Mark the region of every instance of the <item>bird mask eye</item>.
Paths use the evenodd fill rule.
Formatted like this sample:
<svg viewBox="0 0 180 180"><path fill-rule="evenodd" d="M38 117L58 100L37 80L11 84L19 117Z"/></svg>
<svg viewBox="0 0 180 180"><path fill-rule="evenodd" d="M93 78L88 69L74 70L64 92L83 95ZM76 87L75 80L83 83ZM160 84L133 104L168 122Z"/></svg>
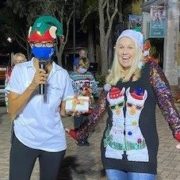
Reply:
<svg viewBox="0 0 180 180"><path fill-rule="evenodd" d="M131 103L127 103L127 107L129 107L136 106L134 107L138 110L141 110L142 108L142 106L138 105L134 105Z"/></svg>
<svg viewBox="0 0 180 180"><path fill-rule="evenodd" d="M110 107L113 111L118 105L118 107L122 107L124 103L123 102L115 105L110 106Z"/></svg>

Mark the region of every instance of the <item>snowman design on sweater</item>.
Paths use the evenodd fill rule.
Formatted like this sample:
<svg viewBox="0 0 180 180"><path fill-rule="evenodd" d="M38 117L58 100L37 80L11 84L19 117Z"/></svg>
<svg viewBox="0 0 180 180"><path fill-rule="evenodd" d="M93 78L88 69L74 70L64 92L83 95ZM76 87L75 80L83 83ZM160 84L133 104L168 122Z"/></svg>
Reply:
<svg viewBox="0 0 180 180"><path fill-rule="evenodd" d="M107 158L122 159L125 151L126 156L129 161L140 161L145 162L149 161L148 151L147 148L146 143L139 126L139 118L147 98L147 91L142 89L143 88L137 88L133 91L131 92L129 87L124 93L125 89L119 90L121 89L118 90L122 92L118 94L121 95L121 98L116 95L116 99L113 94L117 94L113 89L115 87L111 88L107 95L107 101L109 102L112 113L112 128L108 127L106 132L104 141L104 145L106 149L105 155ZM121 106L120 110L118 110L122 113L117 113L118 111L113 110L112 107L118 107L119 102L123 102L124 106Z"/></svg>
<svg viewBox="0 0 180 180"><path fill-rule="evenodd" d="M145 162L149 161L148 154L147 146L146 145L145 140L141 132L139 125L139 118L143 108L144 108L144 104L147 98L147 93L146 89L144 92L141 88L135 90L131 93L130 94L130 89L129 87L126 91L126 95L127 99L126 103L125 126L125 134L126 146L127 152L126 152L128 159L128 160L135 161L141 161Z"/></svg>
<svg viewBox="0 0 180 180"><path fill-rule="evenodd" d="M112 128L106 132L107 136L106 142L105 143L107 147L106 148L106 157L112 158L114 157L122 159L123 150L124 138L124 131L123 133L124 125L124 118L123 107L125 102L124 99L125 88L124 87L121 91L119 88L113 87L111 89L107 95L107 99L110 105L110 108L112 112Z"/></svg>

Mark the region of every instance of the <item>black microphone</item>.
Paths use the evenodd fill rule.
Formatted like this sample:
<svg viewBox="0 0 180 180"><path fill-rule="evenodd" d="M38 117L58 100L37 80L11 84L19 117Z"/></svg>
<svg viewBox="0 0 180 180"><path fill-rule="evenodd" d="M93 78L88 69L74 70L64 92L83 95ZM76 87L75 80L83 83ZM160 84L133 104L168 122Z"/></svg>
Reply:
<svg viewBox="0 0 180 180"><path fill-rule="evenodd" d="M45 84L39 84L39 93L40 95L44 95L45 93ZM46 62L41 60L40 62L39 60L39 68L45 70Z"/></svg>

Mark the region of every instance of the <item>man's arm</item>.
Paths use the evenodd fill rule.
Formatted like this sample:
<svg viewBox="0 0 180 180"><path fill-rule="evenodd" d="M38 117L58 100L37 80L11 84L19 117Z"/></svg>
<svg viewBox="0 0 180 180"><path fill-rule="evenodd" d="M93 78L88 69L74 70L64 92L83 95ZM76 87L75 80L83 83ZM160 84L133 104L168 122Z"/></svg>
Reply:
<svg viewBox="0 0 180 180"><path fill-rule="evenodd" d="M9 92L8 95L8 113L12 121L13 120L16 118L16 117L21 111L27 103L35 89L36 89L36 87L32 82L29 87L21 94L18 94L14 92Z"/></svg>
<svg viewBox="0 0 180 180"><path fill-rule="evenodd" d="M28 102L31 97L33 93L37 88L39 85L40 84L45 84L47 79L48 74L46 74L46 71L42 69L39 69L39 67L38 62L35 62L35 66L36 72L33 79L31 83L25 90L22 94L19 94L11 91L8 94L8 112L12 120L16 118L16 117L23 109Z"/></svg>

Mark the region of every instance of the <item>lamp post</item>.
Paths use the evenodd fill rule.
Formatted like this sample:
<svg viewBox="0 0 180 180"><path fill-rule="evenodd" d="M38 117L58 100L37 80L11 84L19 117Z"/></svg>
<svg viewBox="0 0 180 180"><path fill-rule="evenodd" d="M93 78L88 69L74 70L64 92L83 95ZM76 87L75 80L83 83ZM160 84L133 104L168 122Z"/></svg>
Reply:
<svg viewBox="0 0 180 180"><path fill-rule="evenodd" d="M9 64L11 67L12 63L12 54L13 56L12 49L12 45L13 41L11 37L8 37L7 40L9 44L10 48L9 49Z"/></svg>

